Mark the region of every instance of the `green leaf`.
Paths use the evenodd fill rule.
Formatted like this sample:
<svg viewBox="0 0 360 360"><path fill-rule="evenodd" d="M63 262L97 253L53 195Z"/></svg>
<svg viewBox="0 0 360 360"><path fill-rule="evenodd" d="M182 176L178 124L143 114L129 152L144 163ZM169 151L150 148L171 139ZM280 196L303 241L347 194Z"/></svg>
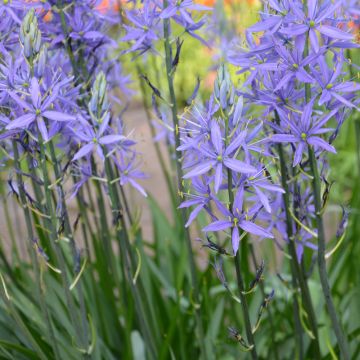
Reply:
<svg viewBox="0 0 360 360"><path fill-rule="evenodd" d="M10 350L11 350L15 351L21 354L26 356L27 359L32 359L37 360L38 358L37 354L33 351L18 344L13 343L0 339L0 347Z"/></svg>
<svg viewBox="0 0 360 360"><path fill-rule="evenodd" d="M206 335L205 341L206 345L210 350L208 353L211 357L211 359L216 359L216 354L214 350L216 349L216 343L215 345L219 332L220 328L222 324L224 310L224 306L225 302L223 297L221 299L211 317L211 319Z"/></svg>

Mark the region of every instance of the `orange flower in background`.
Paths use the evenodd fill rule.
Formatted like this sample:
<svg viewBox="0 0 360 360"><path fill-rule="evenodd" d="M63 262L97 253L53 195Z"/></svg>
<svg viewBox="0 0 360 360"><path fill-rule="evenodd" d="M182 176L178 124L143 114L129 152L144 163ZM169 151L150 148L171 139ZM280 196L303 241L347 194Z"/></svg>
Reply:
<svg viewBox="0 0 360 360"><path fill-rule="evenodd" d="M45 10L41 9L40 8L39 12L45 22L50 22L52 21L54 16L51 10L47 11L44 16L43 14ZM29 3L35 3L41 1L39 0L27 0L24 2Z"/></svg>
<svg viewBox="0 0 360 360"><path fill-rule="evenodd" d="M125 0L103 0L94 8L98 11L102 13L105 13L111 10L111 11L115 11L118 12L123 4L127 1Z"/></svg>
<svg viewBox="0 0 360 360"><path fill-rule="evenodd" d="M355 38L357 42L360 42L360 25L359 18L355 18L355 20L350 20L352 21L348 22L348 26L353 34L354 34Z"/></svg>
<svg viewBox="0 0 360 360"><path fill-rule="evenodd" d="M204 80L204 84L205 88L210 89L212 89L214 85L217 75L217 71L216 70L208 72Z"/></svg>
<svg viewBox="0 0 360 360"><path fill-rule="evenodd" d="M195 3L211 7L215 6L215 5L217 1L215 0L194 0L194 4ZM233 0L223 0L223 1L225 5L229 5Z"/></svg>
<svg viewBox="0 0 360 360"><path fill-rule="evenodd" d="M43 15L43 20L46 22L50 22L52 21L54 16L51 10L49 10L49 12L48 10L44 16Z"/></svg>
<svg viewBox="0 0 360 360"><path fill-rule="evenodd" d="M195 3L211 7L214 7L216 4L217 0L194 0L194 4ZM244 2L244 0L223 0L224 5L231 5L231 4ZM255 0L246 0L247 4L251 6L253 6L259 1Z"/></svg>

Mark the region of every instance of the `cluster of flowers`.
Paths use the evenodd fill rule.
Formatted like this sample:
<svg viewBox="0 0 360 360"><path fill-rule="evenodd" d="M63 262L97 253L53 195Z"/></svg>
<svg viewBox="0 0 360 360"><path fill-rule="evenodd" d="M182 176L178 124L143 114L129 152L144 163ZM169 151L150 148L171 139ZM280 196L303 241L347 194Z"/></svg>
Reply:
<svg viewBox="0 0 360 360"><path fill-rule="evenodd" d="M0 47L1 51L0 64L0 135L3 147L9 148L12 140L16 140L24 151L36 157L40 143L55 142L67 163L71 162L70 168L79 179L73 190L72 197L83 184L95 174L91 155L96 153L101 160L111 159L118 169L120 185L129 183L145 195L143 188L136 181L137 177L142 179L143 175L137 168L137 154L133 147L135 142L128 139L124 133L122 120L114 114L108 100L108 93L118 94L120 89L125 97L129 97L131 93L127 86L130 81L129 77L123 75L121 67L116 59L110 60L109 45L116 48L116 43L107 35L109 26L119 21L118 13L98 11L98 1L93 0L65 1L60 2L52 1L14 1L0 4Z"/></svg>
<svg viewBox="0 0 360 360"><path fill-rule="evenodd" d="M184 153L183 167L186 173L184 179L191 179L191 185L192 191L184 194L188 199L183 202L181 207L195 206L186 225L190 224L203 209L209 214L213 221L202 230L207 232L213 231L231 230L233 253L237 252L240 240L240 229L245 232L263 237L273 237L271 233L271 225L268 220L272 210L272 198L284 191L273 180L267 169L273 156L268 149L268 144L263 137L263 121L253 116L248 104L244 102L244 96L237 96L229 75L225 67L220 67L216 81L213 94L203 109L196 104L182 116L182 144L179 149ZM233 206L228 207L229 196L225 195L230 191L234 194ZM255 220L262 220L262 226L256 224Z"/></svg>
<svg viewBox="0 0 360 360"><path fill-rule="evenodd" d="M205 40L196 33L206 22L206 17L203 16L195 20L194 15L196 11L207 11L211 9L204 5L194 4L192 0L177 1L177 0L164 1L150 0L144 0L141 6L135 6L131 9L126 9L126 18L129 23L124 25L127 34L122 39L122 41L134 42L128 52L136 52L142 54L150 50L156 53L156 45L159 39L163 39L163 24L162 20L167 19L172 19L184 32L206 44Z"/></svg>
<svg viewBox="0 0 360 360"><path fill-rule="evenodd" d="M190 217L188 225L204 208L213 220L203 231L219 231L232 228L232 246L235 254L239 245L239 229L261 237L271 237L278 232L287 243L285 207L276 176L278 167L277 143L283 143L293 166L289 171L292 180L288 182L294 219L292 234L297 245L297 256L300 261L305 245L316 250L317 246L310 241L316 234L311 228L315 213L312 193L309 189L310 167L307 152L309 147L313 148L321 166L321 176L327 189L325 153L336 152L332 144L349 112L358 108L360 85L346 77L345 66L351 66L344 51L358 46L353 41L353 35L345 28L351 14L341 0L336 2L311 0L306 7L302 1L267 1L259 22L247 30L247 47L234 46L228 55L229 62L240 68L239 72L250 72L242 90L233 90L227 75L221 70L215 85L214 94L202 111L195 106L191 118L184 116L183 138L184 170L192 169L184 176L191 179L192 194L185 195L191 197L181 205L187 207L196 205ZM220 191L230 189L235 195L234 206L229 208ZM253 104L264 110L261 114L252 112ZM222 215L219 220L212 203ZM254 33L262 33L255 38Z"/></svg>
<svg viewBox="0 0 360 360"><path fill-rule="evenodd" d="M159 44L163 45L162 39L164 39L164 26L166 27L172 42L176 42L176 54L171 54L172 59L172 68L175 69L179 61L181 49L183 42L179 40L185 33L208 46L207 42L199 31L208 23L208 19L207 15L211 8L202 4L198 1L188 0L181 1L173 0L165 1L149 0L145 0L139 3L135 1L130 5L124 8L125 19L124 24L124 29L126 33L120 40L129 44L129 48L124 52L137 54L135 57L140 57L149 51L155 56L159 55L163 49L159 49ZM156 142L164 140L170 145L171 151L175 148L174 126L173 125L168 104L163 103L157 104L156 97L162 97L159 90L152 84L148 78L144 78L153 91L153 105L156 118L152 123L157 133L153 140ZM199 88L199 82L194 92L195 95ZM163 25L167 19L169 22L168 26Z"/></svg>

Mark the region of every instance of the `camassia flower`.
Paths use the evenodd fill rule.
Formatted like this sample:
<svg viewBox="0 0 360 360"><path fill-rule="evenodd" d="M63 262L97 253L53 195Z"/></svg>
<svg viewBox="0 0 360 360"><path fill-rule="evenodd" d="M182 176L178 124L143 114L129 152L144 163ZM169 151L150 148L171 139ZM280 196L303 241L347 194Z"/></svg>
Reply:
<svg viewBox="0 0 360 360"><path fill-rule="evenodd" d="M284 45L278 44L275 49L279 56L278 63L278 69L284 72L284 75L275 88L274 91L278 90L282 88L288 84L291 80L295 78L299 81L306 83L311 83L315 80L305 71L304 67L314 60L315 56L311 55L303 59L302 58L301 48L300 50L296 48L289 52Z"/></svg>
<svg viewBox="0 0 360 360"><path fill-rule="evenodd" d="M207 6L193 3L193 0L185 0L181 1L175 0L170 0L166 8L161 12L160 17L163 19L173 17L178 14L186 23L193 24L194 22L189 11L208 11L212 9Z"/></svg>
<svg viewBox="0 0 360 360"><path fill-rule="evenodd" d="M189 35L195 39L199 40L201 43L208 47L209 47L209 45L204 38L197 33L197 31L203 27L206 23L206 19L204 18L196 22L189 22L183 17L176 15L174 15L173 19L176 23L182 27L184 32Z"/></svg>
<svg viewBox="0 0 360 360"><path fill-rule="evenodd" d="M334 69L330 70L326 63L325 57L318 57L319 70L313 68L313 75L316 80L321 88L321 95L319 99L319 106L330 102L334 98L342 103L342 104L351 108L356 107L354 103L345 98L343 94L350 93L350 94L360 90L360 84L353 81L345 81L342 74L344 61L340 57Z"/></svg>
<svg viewBox="0 0 360 360"><path fill-rule="evenodd" d="M74 161L87 156L94 151L96 151L100 158L104 161L105 157L103 149L103 146L108 145L113 145L125 140L126 136L113 134L107 135L105 133L108 129L110 118L110 113L106 113L102 120L97 129L95 129L87 123L85 119L80 120L83 125L83 130L74 132L78 138L82 141L83 144L76 154L74 155L73 160Z"/></svg>
<svg viewBox="0 0 360 360"><path fill-rule="evenodd" d="M268 135L266 151L279 155L279 146L272 146L278 143L290 145L281 147L285 163L285 171L295 176L288 185L288 197L291 209L296 209L290 235L287 232L284 220L274 223L274 212L261 213L262 220L266 222L270 221L287 243L292 235L296 245L297 260L300 261L305 247L317 251L317 246L311 242L311 238L318 237L313 229L314 199L303 190L309 188L309 177L301 175L312 171L309 160L310 152L314 152L321 176L320 181L325 178L327 168L325 158L327 152L336 152L333 142L339 132L344 121L345 109L358 108L360 86L347 76L350 64L345 57L345 49L352 49L359 46L353 42L353 35L347 26L349 19L356 14L352 1L332 1L310 0L306 2L294 0L285 0L275 1L269 0L264 9L259 22L249 29L246 35L247 47L232 48L229 59L237 67L240 73L248 70L249 75L241 93L248 101L263 106L264 130ZM262 203L266 210L276 209L275 213L283 219L286 212L285 203L279 194L273 203L267 204L265 199ZM299 210L305 199L310 204L302 214ZM293 164L294 169L287 169L288 160ZM252 35L256 32L263 32L257 38ZM237 180L236 187L241 187L241 180ZM257 194L257 198L261 200L261 194ZM326 133L332 133L327 138Z"/></svg>
<svg viewBox="0 0 360 360"><path fill-rule="evenodd" d="M182 116L183 123L181 127L182 143L178 150L184 153L183 168L185 172L184 179L188 180L189 190L183 194L185 200L180 207L185 208L194 207L185 226L189 226L204 209L210 219L210 223L202 229L206 232L215 232L230 230L232 243L233 254L237 253L242 231L263 238L272 238L271 227L269 228L269 216L263 214L272 213L276 195L284 191L276 183L276 179L271 176L264 161L268 157L272 157L267 140L267 136L263 131L263 122L257 118L253 118L250 114L250 105L247 101L247 97L237 96L228 71L224 65L219 69L214 87L214 91L204 109L195 104ZM236 194L233 204L230 194Z"/></svg>
<svg viewBox="0 0 360 360"><path fill-rule="evenodd" d="M128 21L124 26L126 33L124 37L120 40L133 43L127 52L138 52L141 54L149 50L156 52L156 44L163 36L163 24L164 20L171 19L183 28L183 33L186 33L202 42L206 44L205 40L195 32L205 25L204 17L200 17L200 19L194 20L194 14L198 11L208 11L212 9L204 5L194 4L192 0L188 0L182 1L172 0L167 3L164 9L163 3L156 0L145 0L140 4L135 4L134 8L125 11L126 16ZM169 26L169 31L172 29Z"/></svg>
<svg viewBox="0 0 360 360"><path fill-rule="evenodd" d="M316 0L309 0L307 5L308 9L307 15L305 15L304 6L305 6L303 2L294 2L291 8L291 10L297 18L291 21L293 22L280 30L282 33L293 36L305 35L308 31L310 41L312 48L315 52L318 52L320 48L318 36L319 33L324 36L339 40L353 40L353 35L345 32L333 26L324 23L327 19L331 17L338 8L342 6L342 1L337 1L333 4L332 2L328 1L323 4L323 6L320 6L320 1Z"/></svg>
<svg viewBox="0 0 360 360"><path fill-rule="evenodd" d="M287 22L287 18L291 16L290 11L292 2L288 0L279 0L281 1L273 0L269 0L265 6L265 11L262 15L262 20L247 29L248 32L256 32L267 31L274 32L278 31L281 26Z"/></svg>
<svg viewBox="0 0 360 360"><path fill-rule="evenodd" d="M267 173L266 168L261 167L257 173L253 175L239 175L239 180L234 179L234 184L238 189L243 188L242 192L247 190L255 193L258 199L268 213L272 213L272 207L270 201L270 197L267 193L271 194L274 193L284 193L284 190L279 186L270 182Z"/></svg>
<svg viewBox="0 0 360 360"><path fill-rule="evenodd" d="M234 154L241 145L244 140L244 134L241 133L231 141L229 145L226 146L222 136L220 126L214 119L211 124L210 140L207 143L200 145L198 149L201 156L199 164L198 164L183 177L186 179L201 175L213 168L215 169L215 179L214 186L215 192L218 192L223 179L223 173L225 167L239 173L244 173L249 174L257 172L255 168L251 165L239 160L234 157Z"/></svg>
<svg viewBox="0 0 360 360"><path fill-rule="evenodd" d="M115 164L118 170L120 175L118 179L114 179L119 181L120 185L123 186L129 184L145 197L148 197L145 189L136 181L140 179L144 179L147 177L143 172L139 170L139 163L137 162L137 158L135 152L130 156L123 156L123 154L114 159Z"/></svg>
<svg viewBox="0 0 360 360"><path fill-rule="evenodd" d="M15 92L9 91L10 96L24 113L24 114L13 120L10 124L6 126L7 130L27 128L33 124L36 123L43 139L47 142L50 138L45 120L65 122L73 121L77 118L74 115L52 110L52 106L58 95L59 87L55 85L51 94L46 94L42 95L38 80L32 77L30 89L30 94L31 102L28 102L19 97Z"/></svg>
<svg viewBox="0 0 360 360"><path fill-rule="evenodd" d="M237 192L234 202L232 211L230 211L225 207L223 206L219 209L222 213L228 219L224 220L217 220L204 227L202 230L206 232L211 231L221 231L229 229L232 229L232 247L235 255L237 253L239 245L240 237L239 228L248 233L262 237L273 238L272 234L250 220L254 216L255 216L259 209L256 205L248 211L243 210L244 195L244 191L240 188Z"/></svg>
<svg viewBox="0 0 360 360"><path fill-rule="evenodd" d="M193 222L202 209L206 210L211 216L212 214L210 207L211 201L216 201L216 197L213 196L209 184L211 179L206 179L202 177L194 177L192 180L192 187L193 193L185 193L184 196L188 200L183 201L179 207L180 208L188 208L194 206L195 207L190 214L188 219L185 225L187 228Z"/></svg>
<svg viewBox="0 0 360 360"><path fill-rule="evenodd" d="M336 112L336 109L315 121L314 122L313 109L315 98L305 106L300 118L294 113L279 112L280 118L284 125L290 130L290 134L275 134L270 137L270 141L276 142L296 144L296 150L294 155L293 166L298 165L301 161L304 153L307 149L308 145L313 146L317 149L328 151L336 154L336 149L319 136L320 135L330 131L332 129L327 129L323 127Z"/></svg>
<svg viewBox="0 0 360 360"><path fill-rule="evenodd" d="M151 0L145 0L143 8L136 8L132 10L126 11L127 18L131 25L132 26L125 24L124 27L127 32L125 36L121 38L121 41L135 41L128 51L134 52L140 50L145 51L151 48L154 41L159 39L158 31L160 31L160 12L155 3Z"/></svg>
<svg viewBox="0 0 360 360"><path fill-rule="evenodd" d="M77 40L81 40L82 42L91 41L96 41L98 42L107 40L107 37L101 32L96 30L96 25L95 18L88 18L82 9L77 6L74 10L74 16L69 16L69 21L72 30L69 35L72 39Z"/></svg>

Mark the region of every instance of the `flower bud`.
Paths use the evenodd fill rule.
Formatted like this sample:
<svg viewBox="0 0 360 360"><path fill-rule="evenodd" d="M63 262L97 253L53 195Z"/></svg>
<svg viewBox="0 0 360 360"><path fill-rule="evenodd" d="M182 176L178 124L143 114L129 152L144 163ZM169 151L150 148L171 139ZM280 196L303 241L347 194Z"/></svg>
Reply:
<svg viewBox="0 0 360 360"><path fill-rule="evenodd" d="M38 27L38 22L33 7L25 16L21 24L19 37L24 49L24 54L27 59L31 58L39 53L41 45L41 33Z"/></svg>
<svg viewBox="0 0 360 360"><path fill-rule="evenodd" d="M41 48L36 60L35 66L35 70L36 76L40 78L41 77L44 75L46 65L47 55L47 48L44 44Z"/></svg>
<svg viewBox="0 0 360 360"><path fill-rule="evenodd" d="M108 110L108 106L109 106L107 97L107 93L106 89L107 87L107 83L105 75L102 71L97 76L92 88L91 93L91 99L89 105L90 111L95 114L97 114L100 116L106 111Z"/></svg>
<svg viewBox="0 0 360 360"><path fill-rule="evenodd" d="M224 109L233 104L234 98L234 94L233 85L231 81L230 75L226 67L223 64L219 67L217 77L215 81L214 88L214 93L222 108Z"/></svg>

